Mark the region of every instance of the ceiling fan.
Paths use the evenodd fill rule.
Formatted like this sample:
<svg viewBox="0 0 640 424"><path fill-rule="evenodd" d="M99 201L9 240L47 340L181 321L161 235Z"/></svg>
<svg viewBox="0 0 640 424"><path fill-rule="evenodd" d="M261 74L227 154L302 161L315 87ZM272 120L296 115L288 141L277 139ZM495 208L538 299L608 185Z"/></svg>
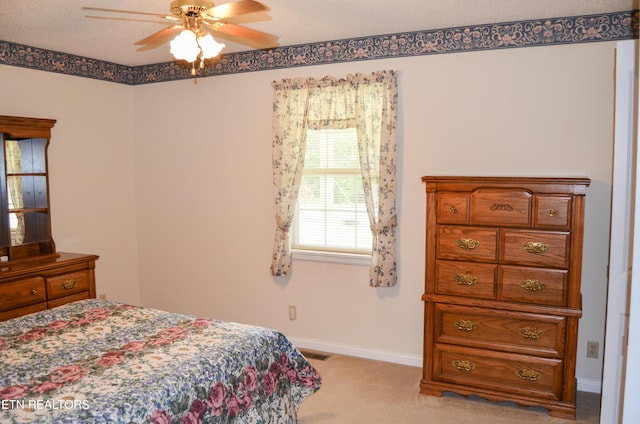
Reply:
<svg viewBox="0 0 640 424"><path fill-rule="evenodd" d="M204 68L204 60L217 56L225 46L213 40L213 34L255 48L268 48L278 46L279 37L232 23L233 19L239 16L259 12L265 12L270 9L258 1L250 0L242 0L216 5L211 0L175 0L170 3L170 14L153 13L93 7L82 7L82 9L99 12L119 13L150 16L160 20L149 20L108 16L85 15L89 18L136 21L160 23L168 26L134 43L139 46L138 51L153 49L165 43L170 42L172 55L179 60L184 60L192 64L192 75L195 75L195 61L200 59L200 68Z"/></svg>

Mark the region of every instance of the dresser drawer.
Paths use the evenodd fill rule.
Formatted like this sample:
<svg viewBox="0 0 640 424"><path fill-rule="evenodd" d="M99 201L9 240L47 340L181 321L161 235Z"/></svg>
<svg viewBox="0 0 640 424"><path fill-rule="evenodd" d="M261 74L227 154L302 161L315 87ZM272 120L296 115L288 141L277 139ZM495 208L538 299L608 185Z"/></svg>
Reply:
<svg viewBox="0 0 640 424"><path fill-rule="evenodd" d="M0 284L0 311L5 311L46 301L45 280L41 277L34 277L26 279Z"/></svg>
<svg viewBox="0 0 640 424"><path fill-rule="evenodd" d="M568 278L568 270L546 269L503 265L499 267L498 276L498 299L518 302L557 306L566 306Z"/></svg>
<svg viewBox="0 0 640 424"><path fill-rule="evenodd" d="M528 227L531 222L530 217L532 194L525 190L517 190L489 189L478 189L471 194L471 225L478 225L523 226Z"/></svg>
<svg viewBox="0 0 640 424"><path fill-rule="evenodd" d="M437 240L437 257L440 259L453 259L465 261L466 260L471 261L475 260L482 261L495 261L497 254L497 230L470 227L452 226L439 226Z"/></svg>
<svg viewBox="0 0 640 424"><path fill-rule="evenodd" d="M496 352L480 349L448 345L436 344L434 350L433 372L436 380L468 386L553 400L561 399L561 392L563 365L561 360L557 359L533 357L534 356Z"/></svg>
<svg viewBox="0 0 640 424"><path fill-rule="evenodd" d="M10 319L37 312L42 311L47 309L47 304L44 302L9 310L0 312L0 321L5 321Z"/></svg>
<svg viewBox="0 0 640 424"><path fill-rule="evenodd" d="M439 193L437 200L437 222L445 224L468 224L468 210L469 196L464 193Z"/></svg>
<svg viewBox="0 0 640 424"><path fill-rule="evenodd" d="M562 357L564 350L566 323L566 317L496 310L445 304L436 304L435 325L435 333L436 341L504 351L521 353L551 357Z"/></svg>
<svg viewBox="0 0 640 424"><path fill-rule="evenodd" d="M568 265L570 238L569 233L557 232L529 231L521 230L503 230L501 239L500 260L503 263L527 265L546 267L567 268Z"/></svg>
<svg viewBox="0 0 640 424"><path fill-rule="evenodd" d="M87 271L79 271L48 277L47 280L48 299L54 299L89 290L89 277Z"/></svg>
<svg viewBox="0 0 640 424"><path fill-rule="evenodd" d="M435 292L439 294L492 299L496 298L496 276L497 266L493 264L437 260L436 263L436 281Z"/></svg>
<svg viewBox="0 0 640 424"><path fill-rule="evenodd" d="M67 296L57 298L48 302L47 303L47 308L53 308L67 304L73 302L88 299L90 298L88 291L78 293Z"/></svg>
<svg viewBox="0 0 640 424"><path fill-rule="evenodd" d="M534 227L539 228L546 228L569 229L571 223L570 219L571 215L572 197L568 196L536 195L534 198Z"/></svg>

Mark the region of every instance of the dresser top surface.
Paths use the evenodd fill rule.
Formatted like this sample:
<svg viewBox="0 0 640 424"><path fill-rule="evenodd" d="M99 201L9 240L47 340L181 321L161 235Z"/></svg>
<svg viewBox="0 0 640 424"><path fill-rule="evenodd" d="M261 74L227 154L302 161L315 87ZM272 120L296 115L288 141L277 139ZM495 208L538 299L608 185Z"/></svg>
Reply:
<svg viewBox="0 0 640 424"><path fill-rule="evenodd" d="M438 176L424 176L421 178L423 182L431 181L432 182L455 182L466 183L471 182L492 183L520 184L525 183L531 183L568 184L584 184L589 185L591 180L587 177L544 177L522 176L452 176L440 175Z"/></svg>
<svg viewBox="0 0 640 424"><path fill-rule="evenodd" d="M481 188L520 188L529 190L534 192L551 193L568 192L578 194L585 194L586 189L590 184L591 180L586 177L528 177L516 176L512 177L506 176L424 176L420 179L426 184L427 191L471 191Z"/></svg>
<svg viewBox="0 0 640 424"><path fill-rule="evenodd" d="M4 264L0 263L0 279L1 279L25 272L45 270L62 266L86 263L99 259L98 255L61 252L59 252L55 257L50 257L39 260L32 260L15 263L8 263Z"/></svg>

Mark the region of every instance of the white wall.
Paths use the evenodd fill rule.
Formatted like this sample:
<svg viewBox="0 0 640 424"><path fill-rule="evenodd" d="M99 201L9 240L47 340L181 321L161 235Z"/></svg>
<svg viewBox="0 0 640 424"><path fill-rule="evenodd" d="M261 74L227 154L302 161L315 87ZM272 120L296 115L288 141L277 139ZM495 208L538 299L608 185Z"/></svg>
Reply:
<svg viewBox="0 0 640 424"><path fill-rule="evenodd" d="M58 251L96 254L101 256L96 265L96 278L97 292L106 294L111 299L134 303L140 303L138 272L136 222L133 177L133 146L132 87L87 79L0 65L0 115L6 115L56 119L48 152L52 232Z"/></svg>
<svg viewBox="0 0 640 424"><path fill-rule="evenodd" d="M59 248L100 252L99 289L112 297L136 303L137 269L142 305L278 328L301 344L419 365L422 352L424 247L424 189L419 177L432 174L499 175L575 175L593 178L587 196L583 288L583 312L579 340L578 377L583 389L598 389L602 361L585 358L586 340L603 340L606 288L613 121L613 62L615 42L392 59L250 73L130 87L0 66L0 92L4 101L0 113L57 118L66 135L55 141L65 156L51 160L54 190L54 233ZM269 276L274 216L271 179L271 81L293 76L336 76L384 69L399 69L399 282L397 288L369 289L367 267L294 261L292 277L281 279ZM60 107L31 106L43 92L26 95L21 91L35 80L67 97ZM18 86L11 95L23 107L7 108L5 90ZM297 304L298 320L288 321L287 305ZM70 204L84 197L81 215ZM76 180L75 161L86 174ZM100 117L85 109L96 104ZM138 238L128 234L137 230Z"/></svg>
<svg viewBox="0 0 640 424"><path fill-rule="evenodd" d="M565 175L587 176L593 179L587 198L583 291L584 295L584 317L581 322L578 373L583 383L599 385L601 361L585 359L586 340L603 340L611 181L613 84L612 77L614 43L547 47L383 60L232 75L135 87L136 167L142 299L147 305L278 328L303 344L419 364L422 350L424 238L424 190L419 177L430 174ZM367 286L367 267L295 262L291 278L275 279L268 274L274 233L271 175L271 81L292 76L338 76L381 69L399 69L399 285L392 289L372 289ZM298 319L290 322L287 317L287 305L297 304Z"/></svg>

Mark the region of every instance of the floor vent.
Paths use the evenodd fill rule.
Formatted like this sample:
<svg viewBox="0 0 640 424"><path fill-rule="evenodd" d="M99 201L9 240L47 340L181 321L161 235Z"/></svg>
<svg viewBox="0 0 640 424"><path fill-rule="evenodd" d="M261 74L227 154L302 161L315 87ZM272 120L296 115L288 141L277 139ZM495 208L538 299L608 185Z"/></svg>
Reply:
<svg viewBox="0 0 640 424"><path fill-rule="evenodd" d="M319 360L323 361L329 358L331 355L329 354L317 352L313 351L301 350L299 351L308 359L312 359Z"/></svg>

